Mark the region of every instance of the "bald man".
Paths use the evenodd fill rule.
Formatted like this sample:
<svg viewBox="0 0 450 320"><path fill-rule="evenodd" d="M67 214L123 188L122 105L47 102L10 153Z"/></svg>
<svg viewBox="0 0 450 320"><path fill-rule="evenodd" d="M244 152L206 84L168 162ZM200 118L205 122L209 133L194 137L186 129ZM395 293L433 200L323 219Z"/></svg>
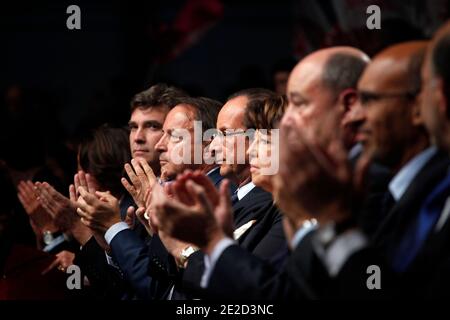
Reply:
<svg viewBox="0 0 450 320"><path fill-rule="evenodd" d="M311 241L306 241L314 227L314 222L306 221L304 216L284 212L296 228L293 238L288 238L293 251L282 273L277 273L270 264L265 263L245 250L236 245L213 225L192 232L193 236L202 234L202 239L211 239L205 244L196 241L195 236L191 239L194 244L198 245L207 256L209 262L202 279L201 285L206 289L205 298L262 299L283 299L288 300L360 296L361 291L368 292L365 283L367 263L363 269L346 268L357 281L350 284L340 278L340 271L346 267L346 262L349 255L356 254L363 246L357 246L343 251L336 247L337 255L321 249L317 252ZM291 74L288 84L289 106L285 117L294 121L297 126L309 126L313 119L328 113L338 117L336 121L340 122L344 113L352 107L357 98L355 89L358 79L368 60L364 53L352 48L340 47L321 50L308 56L298 64ZM290 167L285 177L285 187L297 178L296 173L300 168ZM293 201L293 197L289 198L280 197L277 202L281 207L284 202ZM164 219L169 217L162 217L159 222L164 223ZM280 163L280 167L287 166L287 163ZM289 209L289 205L285 203L284 208ZM329 274L329 268L334 270ZM211 219L205 223L212 223ZM349 286L344 287L343 283Z"/></svg>
<svg viewBox="0 0 450 320"><path fill-rule="evenodd" d="M370 60L364 52L352 47L333 47L314 52L307 56L296 65L289 78L287 92L289 104L281 123L281 129L285 123L292 121L297 128L309 128L320 118L339 122L342 130L325 128L326 134L339 136L347 150L352 154L356 143L356 131L348 123L348 115L353 112L358 100L356 86L360 76ZM303 186L304 170L295 170L291 166L280 164L280 171L275 180L278 188L275 188L276 197L281 209L287 216L291 211L294 215L295 209L290 207L298 202L299 186ZM292 221L296 229L302 225L304 219L293 216L289 218L298 221ZM328 132L331 130L336 130L336 132Z"/></svg>
<svg viewBox="0 0 450 320"><path fill-rule="evenodd" d="M446 297L450 283L450 256L449 252L450 244L449 200L450 192L450 176L445 167L439 182L435 187L428 190L428 195L421 205L419 214L409 223L399 242L397 253L398 267L403 273L404 296L440 298ZM435 146L448 153L450 152L450 70L448 62L450 58L450 23L447 23L437 31L428 48L424 64L422 68L421 113L432 142Z"/></svg>
<svg viewBox="0 0 450 320"><path fill-rule="evenodd" d="M284 119L291 117L294 113L298 115L298 125L308 124L311 120L328 112L337 110L339 114L344 130L344 142L347 148L351 149L356 143L355 137L356 133L349 124L349 117L356 105L357 98L356 89L356 83L370 59L365 53L355 48L349 47L333 47L315 52L304 58L293 70L289 78L287 95L289 99L289 106Z"/></svg>
<svg viewBox="0 0 450 320"><path fill-rule="evenodd" d="M261 259L268 260L279 253L281 261L287 257L288 250L284 236L280 215L267 216L267 209L273 202L272 194L252 184L249 161L247 151L249 144L249 138L246 134L247 127L243 121L248 104L275 97L275 93L269 90L256 88L242 90L231 95L220 111L217 118L217 129L223 134L215 136L210 145L210 149L215 156L216 162L220 164L220 174L230 180L238 187L232 196L233 214L233 219L236 233L242 233L238 238L234 239L238 245ZM204 270L204 256L202 252L196 252L188 257L187 266L182 277L185 285L195 292L202 291L199 286ZM200 229L199 234L205 231Z"/></svg>
<svg viewBox="0 0 450 320"><path fill-rule="evenodd" d="M421 204L429 192L445 172L448 161L448 157L431 145L421 115L418 95L420 91L420 71L428 42L419 41L404 43L392 46L377 54L364 72L358 84L360 102L366 111L366 120L362 129L368 134L365 143L365 150L372 158L390 168L394 175L389 184L379 218L380 223L374 237L375 244L382 247L394 269L399 269L400 261L399 237L411 220L417 215Z"/></svg>

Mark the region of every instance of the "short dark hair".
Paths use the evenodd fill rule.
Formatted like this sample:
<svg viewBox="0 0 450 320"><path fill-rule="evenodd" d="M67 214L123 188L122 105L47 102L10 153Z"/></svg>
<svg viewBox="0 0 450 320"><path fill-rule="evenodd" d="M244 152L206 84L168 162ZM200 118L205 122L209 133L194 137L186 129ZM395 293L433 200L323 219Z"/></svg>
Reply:
<svg viewBox="0 0 450 320"><path fill-rule="evenodd" d="M268 99L276 97L277 95L276 93L270 90L262 88L248 88L250 89L245 89L232 94L228 97L227 101L231 100L235 98L243 96L247 98L248 99L246 107L246 110L250 105L255 104L263 103ZM244 126L248 128L246 121L244 115L243 124Z"/></svg>
<svg viewBox="0 0 450 320"><path fill-rule="evenodd" d="M449 63L450 55L450 34L446 34L436 42L436 44L433 49L431 58L432 66L432 73L438 77L442 78L444 85L444 93L447 100L450 99L450 67ZM447 108L447 118L450 118L450 108Z"/></svg>
<svg viewBox="0 0 450 320"><path fill-rule="evenodd" d="M324 67L322 75L322 84L326 87L332 90L336 97L344 90L348 88L356 88L358 81L368 62L361 57L358 57L352 54L342 53L335 53L329 57Z"/></svg>
<svg viewBox="0 0 450 320"><path fill-rule="evenodd" d="M203 97L195 97L197 98L189 97L180 99L180 104L187 105L195 110L195 120L198 120L202 122L202 129L204 133L207 129L212 129L216 127L217 117L220 110L222 106L221 102L209 98Z"/></svg>
<svg viewBox="0 0 450 320"><path fill-rule="evenodd" d="M264 100L268 98L272 97L277 94L276 93L268 89L260 88L251 88L247 89L244 89L230 95L227 100L228 101L241 96L245 96L250 101L248 102L255 100Z"/></svg>
<svg viewBox="0 0 450 320"><path fill-rule="evenodd" d="M146 109L156 107L167 107L170 109L179 104L180 99L188 96L189 95L182 90L172 86L169 86L163 83L159 83L152 86L150 88L135 95L131 101L131 113L138 108Z"/></svg>
<svg viewBox="0 0 450 320"><path fill-rule="evenodd" d="M277 95L264 100L254 100L249 103L245 113L244 123L247 128L260 129L273 129L277 127L282 118L287 106L287 98L281 95Z"/></svg>
<svg viewBox="0 0 450 320"><path fill-rule="evenodd" d="M123 128L114 128L107 125L103 125L95 130L80 144L79 151L79 162L82 169L96 178L102 189L111 191L112 195L119 195L125 192L121 183L121 179L124 175L124 164L131 160L131 156L129 142L129 137L127 131Z"/></svg>

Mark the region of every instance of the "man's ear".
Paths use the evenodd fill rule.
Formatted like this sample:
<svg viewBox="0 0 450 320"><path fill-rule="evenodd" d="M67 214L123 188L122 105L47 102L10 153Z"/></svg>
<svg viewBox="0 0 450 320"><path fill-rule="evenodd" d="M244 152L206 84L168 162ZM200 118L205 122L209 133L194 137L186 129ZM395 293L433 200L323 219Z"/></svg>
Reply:
<svg viewBox="0 0 450 320"><path fill-rule="evenodd" d="M421 111L421 107L420 106L422 102L420 97L417 97L412 104L411 117L412 124L415 126L424 126L424 123Z"/></svg>
<svg viewBox="0 0 450 320"><path fill-rule="evenodd" d="M350 111L356 104L355 104L357 100L357 93L355 89L353 88L349 88L344 90L339 94L338 101L339 104L344 113L344 114Z"/></svg>
<svg viewBox="0 0 450 320"><path fill-rule="evenodd" d="M445 93L450 91L449 89L447 89L445 84L442 78L439 78L432 81L436 81L435 82L434 99L435 102L438 107L439 113L440 115L446 118L449 112L447 102L448 104L447 98Z"/></svg>

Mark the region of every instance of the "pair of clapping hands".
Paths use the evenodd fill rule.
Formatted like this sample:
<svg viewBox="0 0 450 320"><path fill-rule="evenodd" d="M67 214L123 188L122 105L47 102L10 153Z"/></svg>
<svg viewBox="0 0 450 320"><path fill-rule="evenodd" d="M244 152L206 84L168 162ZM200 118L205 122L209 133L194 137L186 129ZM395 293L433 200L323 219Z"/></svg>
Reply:
<svg viewBox="0 0 450 320"><path fill-rule="evenodd" d="M84 187L87 189L95 189L95 184L91 176L81 171L74 176L74 184L70 185L69 190L69 199L60 193L52 186L46 182L37 182L33 184L31 181L22 181L17 185L18 193L18 197L29 217L31 225L38 236L42 236L43 231L57 232L55 231L70 232L74 225L79 219L76 212L78 197L76 190L80 187Z"/></svg>
<svg viewBox="0 0 450 320"><path fill-rule="evenodd" d="M31 225L38 239L38 243L41 242L44 231L53 233L60 231L70 234L83 246L92 236L93 232L81 223L76 211L78 198L76 191L79 187L84 187L91 190L95 188L95 181L87 174L81 171L74 176L74 184L69 187L69 199L60 193L56 189L46 182L37 182L33 184L31 181L22 181L17 185L18 193L18 197L29 217ZM43 275L56 267L61 271L65 271L73 262L75 255L68 251L62 251L56 255L55 261L43 271Z"/></svg>
<svg viewBox="0 0 450 320"><path fill-rule="evenodd" d="M130 164L124 166L131 183L123 178L122 183L133 198L138 207L135 214L151 234L157 233L168 250L175 258L179 257L180 251L191 245L204 249L209 246L213 246L216 242L225 236L232 236L233 226L232 211L229 192L229 182L225 180L218 191L209 178L199 171L193 172L189 170L179 175L176 180L161 185L148 164L143 159L133 159ZM135 209L129 208L129 214Z"/></svg>

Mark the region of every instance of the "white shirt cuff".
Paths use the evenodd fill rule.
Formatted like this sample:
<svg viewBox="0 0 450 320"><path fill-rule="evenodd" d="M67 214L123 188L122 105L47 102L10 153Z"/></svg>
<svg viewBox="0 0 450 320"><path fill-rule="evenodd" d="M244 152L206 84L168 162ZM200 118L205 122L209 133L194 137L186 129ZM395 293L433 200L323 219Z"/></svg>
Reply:
<svg viewBox="0 0 450 320"><path fill-rule="evenodd" d="M204 257L205 268L202 276L200 286L205 289L208 285L212 272L217 261L225 250L227 248L235 243L231 238L224 238L217 243L212 252L210 256L205 254Z"/></svg>
<svg viewBox="0 0 450 320"><path fill-rule="evenodd" d="M129 227L127 223L123 222L118 222L110 227L106 232L104 238L109 246L115 236L120 232L126 229L129 229Z"/></svg>
<svg viewBox="0 0 450 320"><path fill-rule="evenodd" d="M64 234L55 238L47 245L42 249L45 252L49 252L65 241L65 239Z"/></svg>

